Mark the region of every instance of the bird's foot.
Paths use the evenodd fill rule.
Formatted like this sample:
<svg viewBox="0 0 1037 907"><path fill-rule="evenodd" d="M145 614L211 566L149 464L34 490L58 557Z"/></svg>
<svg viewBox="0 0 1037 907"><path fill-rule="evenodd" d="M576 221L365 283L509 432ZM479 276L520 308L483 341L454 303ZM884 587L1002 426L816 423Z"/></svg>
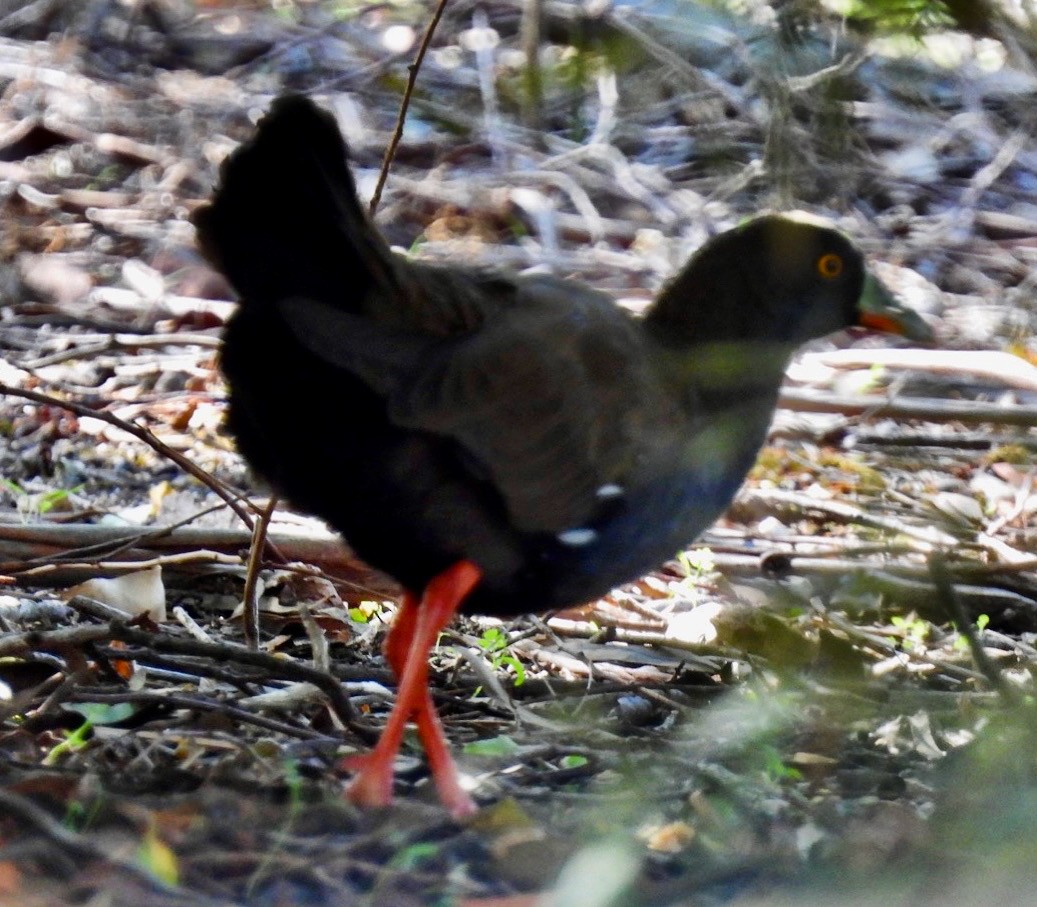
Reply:
<svg viewBox="0 0 1037 907"><path fill-rule="evenodd" d="M438 795L441 802L455 820L465 819L475 814L478 810L477 804L461 786L455 773L453 778L436 777L435 781Z"/></svg>
<svg viewBox="0 0 1037 907"><path fill-rule="evenodd" d="M339 762L339 768L352 772L354 776L347 786L345 792L346 798L356 805L367 808L389 806L393 798L394 767L392 759L379 758L376 753L350 755Z"/></svg>
<svg viewBox="0 0 1037 907"><path fill-rule="evenodd" d="M349 755L339 761L339 768L354 774L345 791L346 798L356 805L365 808L386 807L393 801L393 788L394 774L392 761L379 759L375 753ZM446 770L442 769L434 775L434 781L440 801L453 818L460 820L474 815L478 810L477 804L463 788L455 766L451 763Z"/></svg>

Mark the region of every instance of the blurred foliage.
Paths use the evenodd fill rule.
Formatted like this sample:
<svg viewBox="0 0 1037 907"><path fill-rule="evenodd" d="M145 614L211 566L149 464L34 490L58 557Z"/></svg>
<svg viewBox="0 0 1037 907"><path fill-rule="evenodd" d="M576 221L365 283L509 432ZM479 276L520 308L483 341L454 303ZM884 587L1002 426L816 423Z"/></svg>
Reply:
<svg viewBox="0 0 1037 907"><path fill-rule="evenodd" d="M993 35L997 12L995 8L982 0L849 0L845 12L850 19L871 24L878 30L885 32L917 34L928 30L955 27L980 36Z"/></svg>
<svg viewBox="0 0 1037 907"><path fill-rule="evenodd" d="M928 30L955 26L955 20L946 3L941 0L849 0L845 5L844 13L849 20L868 25L882 32L918 34Z"/></svg>
<svg viewBox="0 0 1037 907"><path fill-rule="evenodd" d="M884 34L919 36L927 32L949 28L956 28L980 37L995 36L1003 15L999 5L989 0L773 0L773 7L781 16L791 9L803 15L835 14L846 18L851 24Z"/></svg>

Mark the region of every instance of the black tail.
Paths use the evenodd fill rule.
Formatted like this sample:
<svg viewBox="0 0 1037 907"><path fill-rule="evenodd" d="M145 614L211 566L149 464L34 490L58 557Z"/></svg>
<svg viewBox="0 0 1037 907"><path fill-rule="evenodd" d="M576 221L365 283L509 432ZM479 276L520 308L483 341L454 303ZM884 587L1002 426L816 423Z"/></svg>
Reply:
<svg viewBox="0 0 1037 907"><path fill-rule="evenodd" d="M396 283L395 268L388 248L361 208L347 160L349 151L332 116L302 96L286 96L276 100L251 139L231 154L221 167L221 180L211 203L193 215L203 253L228 277L246 305L268 305L295 295L321 301L342 309L356 311L363 309L371 287L391 288Z"/></svg>

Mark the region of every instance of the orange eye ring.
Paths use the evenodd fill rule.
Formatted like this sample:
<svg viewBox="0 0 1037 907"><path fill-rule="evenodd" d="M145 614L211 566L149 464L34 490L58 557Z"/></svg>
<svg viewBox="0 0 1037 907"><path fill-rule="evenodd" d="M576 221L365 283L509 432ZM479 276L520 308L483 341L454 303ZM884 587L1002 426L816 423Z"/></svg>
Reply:
<svg viewBox="0 0 1037 907"><path fill-rule="evenodd" d="M834 279L840 276L843 270L843 261L842 257L835 253L826 253L819 258L816 265L819 275L826 279Z"/></svg>

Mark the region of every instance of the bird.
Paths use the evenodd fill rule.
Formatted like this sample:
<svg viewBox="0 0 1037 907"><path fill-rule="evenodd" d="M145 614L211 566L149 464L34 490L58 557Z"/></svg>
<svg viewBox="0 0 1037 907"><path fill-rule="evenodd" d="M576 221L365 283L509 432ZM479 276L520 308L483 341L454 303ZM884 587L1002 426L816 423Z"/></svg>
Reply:
<svg viewBox="0 0 1037 907"><path fill-rule="evenodd" d="M393 799L393 765L407 725L415 722L440 801L457 818L477 809L461 779L428 688L428 658L440 632L459 612L509 617L583 604L651 571L693 541L731 502L765 439L786 366L801 344L857 324L928 341L925 319L899 303L867 270L862 252L825 220L801 213L764 213L702 244L639 318L587 284L549 274L423 262L391 250L359 202L345 141L333 115L303 95L276 98L250 137L224 160L212 198L192 214L201 252L227 277L240 302L224 328L220 363L228 388L227 426L246 462L294 507L320 517L341 534L360 559L399 581L405 592L385 641L385 657L398 678L397 701L372 752L349 758L348 798L364 806L384 806Z"/></svg>

